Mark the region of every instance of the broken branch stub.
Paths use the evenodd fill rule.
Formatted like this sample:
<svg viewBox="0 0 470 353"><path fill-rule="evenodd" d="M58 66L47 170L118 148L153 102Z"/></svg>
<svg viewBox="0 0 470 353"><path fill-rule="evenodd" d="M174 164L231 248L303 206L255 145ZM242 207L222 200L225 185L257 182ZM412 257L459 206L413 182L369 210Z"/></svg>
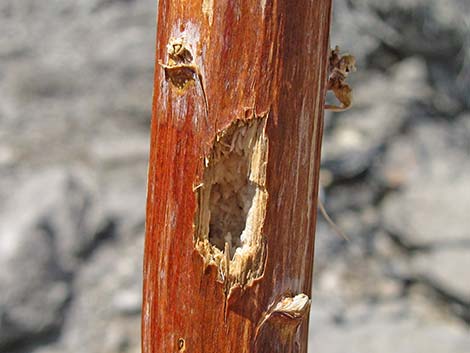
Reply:
<svg viewBox="0 0 470 353"><path fill-rule="evenodd" d="M181 37L179 38L171 38L167 46L168 61L167 64L159 64L165 69L165 77L167 81L169 81L182 92L187 85L197 79L199 79L196 65L194 64L193 57L189 44Z"/></svg>

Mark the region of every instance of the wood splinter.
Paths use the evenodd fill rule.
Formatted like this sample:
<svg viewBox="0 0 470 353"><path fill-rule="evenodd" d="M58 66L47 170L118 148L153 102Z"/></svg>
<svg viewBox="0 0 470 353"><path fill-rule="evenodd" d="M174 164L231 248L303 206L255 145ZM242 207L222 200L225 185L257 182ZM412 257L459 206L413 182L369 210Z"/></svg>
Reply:
<svg viewBox="0 0 470 353"><path fill-rule="evenodd" d="M288 339L294 335L299 325L309 316L311 300L306 294L302 293L294 296L285 296L273 304L265 314L259 324L257 325L255 333L255 341L263 335L263 330L271 336L273 328L281 338L281 340Z"/></svg>

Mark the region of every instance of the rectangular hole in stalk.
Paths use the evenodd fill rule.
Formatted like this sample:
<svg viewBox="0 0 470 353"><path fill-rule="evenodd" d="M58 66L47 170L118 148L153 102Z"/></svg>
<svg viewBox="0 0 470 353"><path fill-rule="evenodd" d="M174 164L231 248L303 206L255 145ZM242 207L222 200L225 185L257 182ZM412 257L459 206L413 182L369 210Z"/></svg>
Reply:
<svg viewBox="0 0 470 353"><path fill-rule="evenodd" d="M210 154L205 160L203 179L200 187L196 189L198 201L198 207L195 223L195 245L208 264L215 264L219 269L219 279L225 281L230 277L230 282L238 283L243 285L251 279L259 277L262 273L264 265L265 249L262 231L266 211L267 193L265 186L268 145L265 133L266 117L254 117L246 120L236 120L230 126L219 133L216 137Z"/></svg>

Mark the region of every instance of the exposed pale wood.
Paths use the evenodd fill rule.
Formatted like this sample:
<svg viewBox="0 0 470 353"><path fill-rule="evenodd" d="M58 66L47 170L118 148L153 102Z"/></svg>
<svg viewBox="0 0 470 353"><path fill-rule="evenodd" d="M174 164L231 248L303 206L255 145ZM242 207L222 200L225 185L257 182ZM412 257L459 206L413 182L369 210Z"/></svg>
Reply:
<svg viewBox="0 0 470 353"><path fill-rule="evenodd" d="M142 322L142 353L181 352L201 353L248 352L307 352L308 312L295 307L304 305L304 295L311 297L315 225L324 99L326 86L331 0L254 0L250 1L208 0L159 0L153 111L151 127L151 149L149 165ZM265 253L263 259L263 275L242 288L233 283L220 281L220 269L207 263L195 246L195 224L198 207L198 197L206 165L217 135L236 121L262 117L266 119L265 133L268 144L265 184L267 194L266 213L262 231ZM191 58L174 43L181 39L190 50ZM222 271L230 265L230 259L225 259ZM170 42L174 44L169 53L167 46Z"/></svg>

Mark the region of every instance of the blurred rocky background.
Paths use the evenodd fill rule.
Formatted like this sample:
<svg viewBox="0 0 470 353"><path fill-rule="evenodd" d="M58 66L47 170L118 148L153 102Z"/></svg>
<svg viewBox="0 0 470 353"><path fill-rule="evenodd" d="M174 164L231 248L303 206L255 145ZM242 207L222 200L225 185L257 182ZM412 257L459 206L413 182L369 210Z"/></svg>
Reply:
<svg viewBox="0 0 470 353"><path fill-rule="evenodd" d="M73 353L140 352L140 314L147 158L154 59L156 0L1 0L0 11L0 353ZM349 112L326 115L322 171L322 183L326 209L352 241L343 241L319 216L311 326L310 352L348 353L468 353L470 349L470 7L468 0L348 0L336 0L331 42L356 56L359 70L351 77L356 105Z"/></svg>

